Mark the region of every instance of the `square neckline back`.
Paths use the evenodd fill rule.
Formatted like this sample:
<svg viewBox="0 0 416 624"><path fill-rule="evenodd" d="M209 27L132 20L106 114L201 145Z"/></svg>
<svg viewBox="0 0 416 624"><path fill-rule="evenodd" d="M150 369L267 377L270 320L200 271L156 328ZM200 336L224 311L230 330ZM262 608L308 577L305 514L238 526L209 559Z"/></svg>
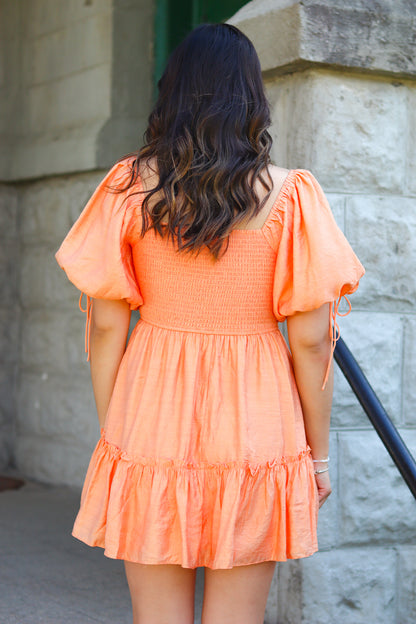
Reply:
<svg viewBox="0 0 416 624"><path fill-rule="evenodd" d="M272 218L276 208L281 201L287 186L291 180L296 171L295 169L290 169L284 180L265 220L263 224L260 228L250 228L246 229L240 228L234 228L231 232L232 235L235 232L252 232L261 233L265 230Z"/></svg>
<svg viewBox="0 0 416 624"><path fill-rule="evenodd" d="M287 186L288 186L291 181L293 176L296 172L296 169L290 169L287 174L272 205L266 218L263 224L260 228L235 228L231 230L230 235L236 232L241 232L245 233L249 232L262 233L267 227L272 218L275 211L276 207L281 201ZM144 191L143 181L141 175L139 175L139 183L142 191Z"/></svg>

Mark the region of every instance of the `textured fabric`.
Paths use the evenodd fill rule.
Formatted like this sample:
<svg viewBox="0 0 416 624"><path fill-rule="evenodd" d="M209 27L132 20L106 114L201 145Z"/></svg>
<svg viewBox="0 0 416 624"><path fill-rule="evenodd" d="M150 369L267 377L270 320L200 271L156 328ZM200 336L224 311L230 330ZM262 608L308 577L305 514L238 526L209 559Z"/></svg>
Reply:
<svg viewBox="0 0 416 624"><path fill-rule="evenodd" d="M122 184L128 178L130 159L115 165L98 188L57 253L57 260L73 283L91 298L125 299L132 308L140 308L140 318L132 334L120 366L106 420L89 465L73 535L90 545L104 547L106 556L150 564L173 563L188 567L228 568L262 561L306 557L318 550L316 533L318 501L312 461L306 440L300 402L293 373L290 354L277 323L297 311L310 310L354 291L364 270L334 220L320 186L309 171L291 170L261 230L233 230L226 254L216 263L206 249L197 256L177 252L174 244L151 231L140 237L142 195L110 194L106 184ZM135 190L141 190L140 178Z"/></svg>

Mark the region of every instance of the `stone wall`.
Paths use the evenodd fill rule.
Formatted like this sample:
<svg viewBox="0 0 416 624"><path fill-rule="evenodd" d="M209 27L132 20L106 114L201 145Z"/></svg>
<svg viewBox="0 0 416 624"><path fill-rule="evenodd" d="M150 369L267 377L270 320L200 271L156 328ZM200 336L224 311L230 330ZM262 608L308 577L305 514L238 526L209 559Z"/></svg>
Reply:
<svg viewBox="0 0 416 624"><path fill-rule="evenodd" d="M15 460L19 470L33 478L46 482L81 485L86 469L90 453L99 435L98 420L96 415L83 342L85 316L78 309L78 292L55 261L54 253L105 172L97 172L51 178L23 185L20 191L20 230L21 252L19 297L21 306L20 372L16 431Z"/></svg>
<svg viewBox="0 0 416 624"><path fill-rule="evenodd" d="M251 37L259 52L272 111L275 162L285 167L311 169L326 192L336 218L367 271L356 294L351 296L352 314L339 321L342 334L411 451L416 455L416 422L414 418L416 365L416 187L415 180L416 86L414 44L409 37L409 2L364 3L265 1L258 0L248 4L231 20ZM416 621L416 512L416 503L340 371L336 371L330 450L333 493L319 514L319 553L308 559L279 564L269 602L267 623L280 624L361 624L409 624ZM290 32L290 45L284 47L285 33ZM365 29L368 37L357 37ZM352 23L361 25L352 31ZM401 55L406 47L410 55Z"/></svg>
<svg viewBox="0 0 416 624"><path fill-rule="evenodd" d="M152 72L153 3L146 0L98 0L0 0L0 166L0 179L13 181L107 167L122 154L134 149L144 131L153 91Z"/></svg>
<svg viewBox="0 0 416 624"><path fill-rule="evenodd" d="M81 485L92 449L99 432L89 379L89 370L83 349L84 316L78 310L77 290L70 285L54 259L54 253L107 169L116 159L140 146L153 94L153 32L154 4L145 0L0 0L0 180L10 182L0 187L0 307L1 335L0 374L0 467L10 465L32 478L47 482Z"/></svg>
<svg viewBox="0 0 416 624"><path fill-rule="evenodd" d="M321 69L311 69L267 81L269 98L273 106L277 161L290 168L302 167L311 169L325 189L337 221L366 268L366 273L356 294L351 297L353 312L340 322L342 334L411 451L416 455L416 424L413 413L416 370L415 348L416 298L416 194L412 172L414 146L406 139L414 130L414 108L415 84L411 81L342 73ZM366 622L411 624L416 618L416 600L409 574L414 577L416 570L416 510L413 498L341 373L337 368L333 411L330 455L333 493L320 512L319 531L320 553L311 559L279 565L277 576L278 597L276 610L279 624L307 622L357 624Z"/></svg>
<svg viewBox="0 0 416 624"><path fill-rule="evenodd" d="M20 311L18 300L19 257L18 218L18 191L11 185L0 185L0 470L6 468L12 459L15 439L15 422L18 372Z"/></svg>

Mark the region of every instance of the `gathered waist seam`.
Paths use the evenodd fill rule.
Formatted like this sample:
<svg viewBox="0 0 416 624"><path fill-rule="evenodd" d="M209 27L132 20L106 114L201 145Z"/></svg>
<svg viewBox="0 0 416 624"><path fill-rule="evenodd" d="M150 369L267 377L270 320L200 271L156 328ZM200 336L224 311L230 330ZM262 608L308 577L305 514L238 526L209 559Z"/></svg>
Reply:
<svg viewBox="0 0 416 624"><path fill-rule="evenodd" d="M221 331L206 329L199 329L192 327L188 328L182 328L167 326L150 321L141 317L138 322L137 325L141 323L145 323L152 326L171 331L175 331L183 333L196 333L208 335L210 334L217 335L238 335L242 336L249 335L260 335L268 333L276 332L280 331L278 327L278 323L277 319L275 327L269 329L256 331Z"/></svg>
<svg viewBox="0 0 416 624"><path fill-rule="evenodd" d="M302 461L310 461L311 453L311 447L308 445L293 455L282 456L261 462L254 463L248 459L233 460L225 462L217 461L212 462L208 461L196 462L181 459L165 457L151 457L137 456L126 451L107 439L104 427L100 428L100 439L97 444L97 448L100 446L107 451L117 460L123 460L144 466L155 467L169 467L179 469L190 469L195 470L218 469L226 470L235 469L247 469L254 473L262 469L279 468L286 466L294 465Z"/></svg>

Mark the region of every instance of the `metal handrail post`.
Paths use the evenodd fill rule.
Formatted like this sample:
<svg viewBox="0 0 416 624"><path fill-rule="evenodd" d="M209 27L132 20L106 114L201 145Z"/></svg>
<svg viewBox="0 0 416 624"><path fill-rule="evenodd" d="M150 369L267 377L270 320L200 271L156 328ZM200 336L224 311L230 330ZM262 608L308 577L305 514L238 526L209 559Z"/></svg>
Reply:
<svg viewBox="0 0 416 624"><path fill-rule="evenodd" d="M363 372L343 340L339 337L334 354L335 359L367 415L415 498L416 498L416 462L378 398Z"/></svg>

